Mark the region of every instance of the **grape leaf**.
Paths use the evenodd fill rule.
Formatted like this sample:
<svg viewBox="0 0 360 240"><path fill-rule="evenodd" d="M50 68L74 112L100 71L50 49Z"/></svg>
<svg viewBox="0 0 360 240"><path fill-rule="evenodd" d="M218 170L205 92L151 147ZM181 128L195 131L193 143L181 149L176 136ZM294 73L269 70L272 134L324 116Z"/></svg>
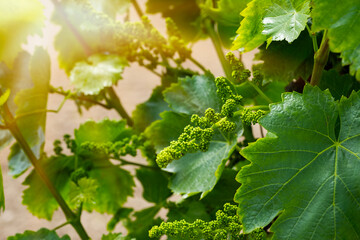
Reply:
<svg viewBox="0 0 360 240"><path fill-rule="evenodd" d="M4 78L4 80L12 81L8 83L1 82L1 86L11 89L11 93L8 101L10 109L15 115L17 119L17 124L21 132L37 158L39 158L43 150L44 144L44 136L45 130L47 101L49 88L50 74L50 59L48 54L44 49L37 47L30 61L28 54L22 54L18 56L25 59L19 59L14 65L14 71L18 69L21 71L11 73L12 78ZM13 175L18 176L22 173L31 165L21 148L14 146L10 155L9 162L10 173Z"/></svg>
<svg viewBox="0 0 360 240"><path fill-rule="evenodd" d="M201 198L205 197L212 190L222 174L226 162L234 149L237 142L237 138L242 134L242 128L241 121L237 120L236 122L238 127L234 134L227 136L223 135L217 130L210 144L208 151L204 152L188 153L180 159L170 163L164 170L174 173L169 186L174 193L191 195L197 193L202 193Z"/></svg>
<svg viewBox="0 0 360 240"><path fill-rule="evenodd" d="M131 1L129 0L120 0L122 1L116 0L104 0L100 1L96 0L89 0L89 1L95 10L99 12L103 12L110 16L111 18L115 19L117 14L117 13L121 14L126 12L129 8L131 4Z"/></svg>
<svg viewBox="0 0 360 240"><path fill-rule="evenodd" d="M171 85L172 86L164 91L165 101L169 103L169 107L173 109L176 113L195 114L203 114L207 108L213 108L215 111L220 112L221 105L219 99L216 94L216 86L214 81L214 77L210 74L205 75L199 75L191 77L187 77L179 80L179 82ZM215 93L215 97L214 97L210 96L211 93Z"/></svg>
<svg viewBox="0 0 360 240"><path fill-rule="evenodd" d="M4 195L3 180L1 166L0 167L0 214L5 208L5 197Z"/></svg>
<svg viewBox="0 0 360 240"><path fill-rule="evenodd" d="M330 50L337 53L341 53L342 61L343 65L350 65L350 72L352 75L356 75L357 80L360 80L360 20L359 16L360 6L360 2L356 0L349 0L341 2L340 7L338 1L332 0L324 1L318 0L314 0L312 4L313 8L311 15L313 20L312 31L319 31L327 29L328 31Z"/></svg>
<svg viewBox="0 0 360 240"><path fill-rule="evenodd" d="M285 41L274 42L267 47L264 43L260 48L260 52L255 55L255 60L263 61L263 64L261 68L263 74L266 80L275 81L282 81L289 82L300 77L306 81L311 74L313 66L314 51L313 50L312 41L307 32L303 31L300 35L299 38L290 44Z"/></svg>
<svg viewBox="0 0 360 240"><path fill-rule="evenodd" d="M168 179L164 176L162 172L156 169L155 170L151 169L140 168L136 170L136 175L138 179L141 183L143 187L143 198L148 201L154 203L159 204L166 200L171 194L171 192L168 188Z"/></svg>
<svg viewBox="0 0 360 240"><path fill-rule="evenodd" d="M183 219L188 222L192 222L196 220L197 219L201 219L205 221L209 221L210 217L207 211L206 207L202 201L197 201L199 200L194 197L193 198L189 198L183 199L179 202L173 205L174 206L170 205L169 210L167 214L167 220L168 222L177 220L181 220Z"/></svg>
<svg viewBox="0 0 360 240"><path fill-rule="evenodd" d="M13 67L13 62L21 50L21 45L26 42L28 35L33 34L41 34L41 29L43 26L44 17L43 12L43 5L37 0L19 0L15 1L0 1L0 7L1 11L0 18L0 62L3 61L10 67Z"/></svg>
<svg viewBox="0 0 360 240"><path fill-rule="evenodd" d="M358 115L360 106L359 94L354 92L349 98L342 98L339 103L333 99L329 91L322 92L319 88L306 85L303 95L295 92L283 94L283 102L271 106L270 113L260 120L260 124L269 132L267 136L250 145L241 152L243 156L250 160L251 164L242 168L237 177L237 181L242 184L235 196L235 201L239 203L239 212L246 234L259 227L264 227L277 217L270 230L275 233L272 239L359 239L360 233L360 191L358 186L360 165L358 152L359 132L360 123ZM337 119L340 119L340 131L337 135L335 130Z"/></svg>
<svg viewBox="0 0 360 240"><path fill-rule="evenodd" d="M114 49L113 43L113 39L115 28L114 22L105 14L95 10L88 1L63 0L60 4L56 5L52 20L61 26L61 30L57 35L55 39L55 48L59 53L58 58L60 66L69 74L76 62L86 60L89 56L97 53L106 52L111 49Z"/></svg>
<svg viewBox="0 0 360 240"><path fill-rule="evenodd" d="M204 3L206 4L200 5L200 6L205 12L210 17L219 24L221 24L227 26L239 27L240 22L243 18L240 14L240 12L246 8L246 6L251 0L240 1L236 0L219 0L217 3L217 8L213 7L213 1L209 0L208 0Z"/></svg>
<svg viewBox="0 0 360 240"><path fill-rule="evenodd" d="M310 0L280 0L278 1L274 1L273 5L267 9L267 12L264 17L262 22L264 25L264 29L262 32L262 34L266 35L268 39L268 45L270 41L278 41L285 40L290 43L297 39L300 34L300 32L304 30L308 19L310 10L309 6Z"/></svg>
<svg viewBox="0 0 360 240"><path fill-rule="evenodd" d="M335 100L338 100L343 96L349 97L351 93L353 90L357 91L360 89L359 82L356 81L356 79L348 74L341 75L334 69L332 69L328 71L324 71L322 75L322 78L319 84L319 88L323 90L328 89L331 93Z"/></svg>
<svg viewBox="0 0 360 240"><path fill-rule="evenodd" d="M160 210L162 208L159 206L153 206L134 213L133 216L135 218L134 220L128 219L123 221L124 226L127 228L128 232L128 237L132 237L136 239L148 239L148 232L151 228L152 226L160 224L162 221L159 217L155 218L155 217Z"/></svg>
<svg viewBox="0 0 360 240"><path fill-rule="evenodd" d="M123 208L118 209L111 219L110 220L107 225L107 230L109 231L113 231L116 225L122 220L126 219L133 211L133 209L131 208L125 208L121 207Z"/></svg>
<svg viewBox="0 0 360 240"><path fill-rule="evenodd" d="M146 130L146 134L152 140L154 139L156 149L160 150L164 147L168 146L171 140L176 140L183 129L189 122L191 115L196 113L202 116L207 108L214 108L216 112L220 112L221 106L221 102L216 92L216 86L213 77L209 75L203 75L190 78L179 79L179 83L173 85L164 92L165 98L174 112L165 112L161 115L164 119L155 122ZM203 197L212 190L214 186L220 177L227 159L234 148L237 141L237 136L242 133L242 128L241 121L236 119L237 127L235 134L224 135L217 130L210 144L208 151L187 154L180 159L172 162L165 170L174 173L169 186L176 193L193 194L201 192Z"/></svg>
<svg viewBox="0 0 360 240"><path fill-rule="evenodd" d="M241 24L237 32L238 36L234 39L232 50L238 49L245 52L250 51L257 47L267 40L269 44L272 40L277 41L285 40L290 43L294 41L305 27L309 16L309 0L252 0L241 13L244 18L241 22Z"/></svg>
<svg viewBox="0 0 360 240"><path fill-rule="evenodd" d="M197 4L195 0L178 0L174 1L162 0L148 0L146 3L146 12L152 14L161 13L164 18L168 17L172 18L178 27L181 32L184 39L188 41L195 41L198 39L201 32L200 24L200 9Z"/></svg>
<svg viewBox="0 0 360 240"><path fill-rule="evenodd" d="M60 238L55 231L50 230L45 228L42 228L36 232L28 230L26 231L22 234L17 234L14 236L9 237L6 239L11 240L40 240L38 239L45 240L70 240L70 238L68 235L64 235L64 236Z"/></svg>
<svg viewBox="0 0 360 240"><path fill-rule="evenodd" d="M154 122L145 130L145 136L150 139L155 148L157 152L160 152L163 148L167 147L172 140L176 140L181 133L182 133L184 128L190 123L190 116L185 114L179 114L175 112L170 111L166 111L160 114L162 119Z"/></svg>
<svg viewBox="0 0 360 240"><path fill-rule="evenodd" d="M161 113L170 110L167 103L164 100L164 98L162 92L162 87L158 86L158 87L154 88L152 94L149 99L145 102L137 105L135 110L133 111L132 115L134 122L134 129L140 132L142 132L153 122L161 119L160 114Z"/></svg>
<svg viewBox="0 0 360 240"><path fill-rule="evenodd" d="M109 87L117 83L118 79L122 79L122 75L124 67L128 65L126 59L116 55L107 55L98 54L90 56L86 61L77 62L74 67L71 71L70 76L70 80L75 87L77 89L81 92L88 95L95 95L97 94L106 87Z"/></svg>
<svg viewBox="0 0 360 240"><path fill-rule="evenodd" d="M96 203L95 198L96 192L99 186L97 181L95 179L87 178L86 179L85 177L78 180L77 184L73 183L75 182L70 182L70 187L69 196L70 202L72 206L73 209L79 208L82 203L90 206Z"/></svg>
<svg viewBox="0 0 360 240"><path fill-rule="evenodd" d="M79 128L74 130L75 139L77 146L81 146L82 143L89 141L89 142L102 143L115 142L120 140L124 138L128 138L132 136L132 131L130 128L126 128L126 121L123 120L119 121L105 119L104 120L97 122L90 120L82 124L81 124Z"/></svg>
<svg viewBox="0 0 360 240"><path fill-rule="evenodd" d="M94 161L94 166L101 166L99 167L95 167L88 173L90 178L96 179L100 187L95 196L95 204L85 204L84 206L89 212L93 209L101 213L107 213L114 214L126 201L129 196L133 196L133 188L135 185L133 178L129 172L114 165L110 162L103 159L99 159ZM105 172L103 168L107 168Z"/></svg>
<svg viewBox="0 0 360 240"><path fill-rule="evenodd" d="M102 240L137 240L133 238L130 239L126 236L125 236L121 233L110 233L106 235L104 234L101 239Z"/></svg>
<svg viewBox="0 0 360 240"><path fill-rule="evenodd" d="M33 170L27 177L23 183L23 185L30 186L23 191L23 199L22 203L27 206L28 210L35 216L49 220L51 220L52 216L54 212L59 206L48 189L42 181L36 172ZM42 159L41 163L50 180L54 185L55 187L66 200L68 200L68 194L70 190L70 176L73 169L74 163L74 157L60 156L62 157L52 157L48 159Z"/></svg>

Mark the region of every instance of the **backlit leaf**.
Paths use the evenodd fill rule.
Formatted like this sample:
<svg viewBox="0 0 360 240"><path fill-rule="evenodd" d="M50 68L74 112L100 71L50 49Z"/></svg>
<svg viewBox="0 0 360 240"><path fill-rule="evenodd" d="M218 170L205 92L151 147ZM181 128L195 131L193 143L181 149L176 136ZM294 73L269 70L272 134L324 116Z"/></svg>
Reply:
<svg viewBox="0 0 360 240"><path fill-rule="evenodd" d="M44 16L43 13L43 5L37 0L22 0L10 1L2 0L0 3L0 62L3 61L10 67L12 68L14 61L18 54L22 50L21 45L25 43L27 39L28 35L35 34L41 34L41 29L43 25Z"/></svg>
<svg viewBox="0 0 360 240"><path fill-rule="evenodd" d="M124 58L114 55L105 55L98 54L90 56L86 61L77 62L74 67L71 71L70 76L70 80L77 90L85 94L91 95L95 95L97 94L106 87L109 87L117 83L118 79L122 79L122 75L124 67L128 65L126 60Z"/></svg>

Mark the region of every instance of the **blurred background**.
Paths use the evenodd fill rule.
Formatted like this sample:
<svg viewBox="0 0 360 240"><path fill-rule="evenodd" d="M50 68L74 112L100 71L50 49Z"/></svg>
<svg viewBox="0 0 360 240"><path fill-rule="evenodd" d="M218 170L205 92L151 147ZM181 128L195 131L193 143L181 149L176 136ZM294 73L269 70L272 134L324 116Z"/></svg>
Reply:
<svg viewBox="0 0 360 240"><path fill-rule="evenodd" d="M65 219L62 212L58 210L55 214L51 222L32 216L22 204L22 192L25 188L22 184L29 171L20 177L15 179L8 174L7 159L9 152L9 147L0 152L1 165L3 173L5 198L5 210L0 216L0 239L6 239L6 237L29 230L37 230L43 227L51 229L65 222ZM58 114L52 113L48 113L47 118L45 151L50 154L53 147L52 143L56 139L62 139L63 134L69 134L73 135L73 130L79 127L79 125L89 119L97 121L105 118L114 119L119 119L119 115L114 111L109 111L97 106L92 107L89 111L84 111L82 115L79 114L73 101L67 101L64 106ZM141 67L133 63L130 67L125 68L122 79L115 88L127 112L130 113L135 109L136 105L145 101L148 99L154 87L160 84L160 79L146 69ZM57 87L61 86L65 89L72 88L67 76L63 70L59 68L57 60L57 53L53 46L54 37L61 28L49 21L53 11L53 6L50 0L41 0L45 7L46 20L42 37L36 36L32 36L28 38L28 42L23 48L32 53L35 46L42 46L49 52L51 59L51 85ZM211 70L215 77L224 75L222 68L217 56L213 45L210 40L201 40L192 45L193 55L202 65ZM84 212L82 216L82 222L85 228L93 239L100 239L102 234L106 232L106 225L112 216L95 212L90 213ZM151 205L141 198L142 190L138 181L134 196L129 199L125 206L141 209ZM152 23L161 33L165 33L165 21L159 14L154 15L148 15ZM51 94L49 96L48 109L57 109L63 99L63 96ZM77 235L72 227L68 225L58 230L59 235L69 234L72 239L78 239ZM243 55L243 60L246 67L250 68L253 59L254 51ZM130 21L137 21L139 19L134 9L130 9ZM188 61L184 66L198 71L198 68ZM143 11L145 11L145 0L137 0ZM117 232L121 231L126 232L119 224L115 230ZM138 156L135 160L140 162L145 160ZM127 167L133 174L135 170L131 167Z"/></svg>

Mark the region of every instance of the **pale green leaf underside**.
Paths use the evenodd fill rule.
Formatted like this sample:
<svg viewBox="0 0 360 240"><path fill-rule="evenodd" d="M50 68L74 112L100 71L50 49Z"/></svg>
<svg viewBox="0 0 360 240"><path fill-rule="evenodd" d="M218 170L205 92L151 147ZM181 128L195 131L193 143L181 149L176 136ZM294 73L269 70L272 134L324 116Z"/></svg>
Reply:
<svg viewBox="0 0 360 240"><path fill-rule="evenodd" d="M280 1L277 1L267 11L265 17L262 22L264 25L264 30L261 32L273 41L278 41L285 40L290 43L297 39L300 34L300 32L304 30L309 16L309 1L297 1L284 0Z"/></svg>
<svg viewBox="0 0 360 240"><path fill-rule="evenodd" d="M341 1L341 5L337 0L328 0L324 1L320 0L313 0L313 10L311 14L313 21L313 31L319 31L324 29L328 30L329 43L331 51L339 53L341 52L342 61L343 65L350 65L350 73L356 76L357 80L360 80L360 1L356 0L349 0Z"/></svg>
<svg viewBox="0 0 360 240"><path fill-rule="evenodd" d="M43 15L43 6L39 0L22 0L10 1L2 0L0 3L0 62L3 61L10 67L13 67L13 62L18 54L21 50L21 45L25 43L29 34L41 34L41 28L43 25L44 16Z"/></svg>
<svg viewBox="0 0 360 240"><path fill-rule="evenodd" d="M76 63L70 74L70 80L75 87L77 89L81 92L88 95L95 95L97 94L106 87L110 87L114 84L116 84L119 79L122 79L122 75L124 67L128 65L126 60L120 56L114 55L107 55L97 54L89 57L87 61L83 61Z"/></svg>
<svg viewBox="0 0 360 240"><path fill-rule="evenodd" d="M273 239L360 239L360 189L359 185L360 177L358 173L360 169L359 143L360 139L360 99L357 93L353 93L349 99L343 99L339 102L335 102L328 91L323 92L317 88L306 86L303 95L297 93L285 94L282 103L272 105L270 113L260 120L260 124L266 128L271 134L244 149L241 153L253 163L245 167L238 173L237 180L242 184L235 196L235 201L239 202L239 211L245 231L249 232L256 228L265 226L277 216L279 216L270 229L275 233ZM340 117L340 133L337 139L335 128L338 117Z"/></svg>
<svg viewBox="0 0 360 240"><path fill-rule="evenodd" d="M309 14L309 0L254 0L248 4L246 9L240 14L245 18L241 21L241 25L237 31L238 35L233 43L233 50L238 49L245 52L253 50L267 40L268 42L285 40L290 43L297 39L301 31L305 28Z"/></svg>

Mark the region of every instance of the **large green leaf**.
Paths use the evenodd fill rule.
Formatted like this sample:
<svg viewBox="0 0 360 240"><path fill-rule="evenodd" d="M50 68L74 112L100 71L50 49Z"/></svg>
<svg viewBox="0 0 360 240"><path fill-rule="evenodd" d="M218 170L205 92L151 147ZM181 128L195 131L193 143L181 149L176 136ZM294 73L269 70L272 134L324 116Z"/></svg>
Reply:
<svg viewBox="0 0 360 240"><path fill-rule="evenodd" d="M323 90L328 89L331 93L335 100L338 100L343 96L349 97L350 95L353 90L358 91L360 88L360 84L356 81L355 77L351 76L347 74L340 75L335 69L332 69L328 71L324 71L322 75L322 78L319 84L319 88Z"/></svg>
<svg viewBox="0 0 360 240"><path fill-rule="evenodd" d="M4 61L8 66L13 67L13 62L18 54L21 50L21 45L26 42L28 35L33 34L41 34L41 29L43 25L44 16L43 13L43 5L37 0L24 0L8 1L2 0L0 4L0 62Z"/></svg>
<svg viewBox="0 0 360 240"><path fill-rule="evenodd" d="M163 148L167 147L172 140L177 140L178 136L182 133L184 128L190 123L190 116L185 114L179 114L175 112L170 111L166 111L160 114L162 119L154 122L145 130L145 136L150 139L155 148L157 152L160 152Z"/></svg>
<svg viewBox="0 0 360 240"><path fill-rule="evenodd" d="M234 149L237 142L237 138L242 135L242 127L241 122L237 121L237 125L238 127L235 134L230 134L226 136L217 131L213 139L210 143L209 150L205 152L188 153L180 159L170 163L164 170L174 173L170 183L170 187L173 192L181 194L189 194L202 193L201 197L205 196L212 190L222 174L226 162Z"/></svg>
<svg viewBox="0 0 360 240"><path fill-rule="evenodd" d="M341 52L342 62L345 66L350 64L350 71L353 76L355 74L357 79L360 80L360 20L359 16L360 6L360 2L356 0L348 0L340 2L335 0L329 0L325 1L319 0L314 0L312 4L313 8L311 15L313 19L313 31L319 31L324 29L328 30L329 43L331 51L339 53Z"/></svg>
<svg viewBox="0 0 360 240"><path fill-rule="evenodd" d="M136 175L138 179L141 183L143 187L143 198L148 201L156 204L160 204L164 201L171 195L171 191L168 187L168 178L164 176L163 172L158 169L154 169L140 168L136 170Z"/></svg>
<svg viewBox="0 0 360 240"><path fill-rule="evenodd" d="M81 92L88 95L95 95L97 94L106 87L109 87L117 83L118 80L122 79L122 75L124 67L128 65L126 59L116 55L110 55L96 54L91 56L85 61L77 62L74 67L71 71L70 76L70 80L75 87L77 89Z"/></svg>
<svg viewBox="0 0 360 240"><path fill-rule="evenodd" d="M86 208L89 212L93 209L101 213L107 213L114 214L119 208L123 206L129 196L133 196L133 189L135 185L132 175L129 172L114 165L108 161L104 161L103 159L98 159L100 160L94 161L94 165L100 167L95 167L88 173L91 178L97 180L99 187L96 193L95 198L95 204L91 204Z"/></svg>
<svg viewBox="0 0 360 240"><path fill-rule="evenodd" d="M274 42L268 47L264 44L259 48L260 52L255 55L255 60L260 60L264 62L261 69L263 73L266 80L275 81L282 81L289 82L300 77L301 77L306 81L311 74L313 66L313 61L314 53L313 48L312 41L307 32L303 31L298 38L294 42L290 44L285 41Z"/></svg>
<svg viewBox="0 0 360 240"><path fill-rule="evenodd" d="M28 230L21 234L17 234L14 236L9 237L6 239L11 240L40 240L38 239L45 240L70 240L70 238L68 235L64 235L64 236L60 238L55 231L44 228L42 228L36 232Z"/></svg>
<svg viewBox="0 0 360 240"><path fill-rule="evenodd" d="M158 206L153 206L134 213L133 216L134 220L128 219L123 222L128 231L128 237L130 238L141 239L148 239L148 232L151 228L152 226L160 224L162 222L161 218L157 217L156 216L162 207Z"/></svg>
<svg viewBox="0 0 360 240"><path fill-rule="evenodd" d="M23 185L29 186L23 193L23 199L22 203L27 206L28 210L35 216L49 220L51 220L52 216L54 212L59 206L55 199L50 192L36 172L33 170L27 177L23 183ZM47 159L43 159L41 163L50 180L63 197L68 201L68 194L70 190L70 176L73 169L74 163L74 157L60 156L62 157L54 157Z"/></svg>
<svg viewBox="0 0 360 240"><path fill-rule="evenodd" d="M220 112L221 105L219 99L216 94L216 88L214 77L210 74L206 75L200 75L179 79L179 83L170 85L172 86L164 91L165 100L169 103L170 108L172 108L175 112L189 114L203 114L207 108L213 108L215 111ZM211 92L215 94L211 96Z"/></svg>
<svg viewBox="0 0 360 240"><path fill-rule="evenodd" d="M329 91L322 92L318 87L305 86L304 93L288 93L283 95L283 102L271 106L271 112L259 121L269 132L267 136L244 149L242 153L251 163L239 172L237 179L242 185L235 196L235 201L239 203L239 212L246 234L259 227L264 227L277 217L271 228L274 233L273 239L360 239L360 197L359 178L360 163L359 158L360 100L359 95L354 92L349 99L342 98L340 102L335 102ZM336 120L340 118L340 134L336 134Z"/></svg>
<svg viewBox="0 0 360 240"><path fill-rule="evenodd" d="M291 43L298 37L301 31L305 28L309 14L309 0L253 0L248 5L246 9L241 14L244 18L241 23L240 27L237 31L238 35L233 43L233 50L238 49L245 52L250 51L257 47L267 40L269 44L273 40L278 41L285 40Z"/></svg>
<svg viewBox="0 0 360 240"><path fill-rule="evenodd" d="M38 159L43 152L46 118L46 113L50 76L50 59L48 54L43 48L37 47L34 54L31 59L27 53L20 54L14 65L14 71L0 80L1 87L12 90L8 102L10 110L17 119L17 124L22 134ZM27 158L19 146L14 146L9 157L9 166L11 174L18 176L22 173L31 165Z"/></svg>
<svg viewBox="0 0 360 240"><path fill-rule="evenodd" d="M70 0L64 0L59 4L57 4L54 12L53 21L61 26L61 29L55 39L55 47L59 54L58 58L60 66L65 69L68 75L76 62L86 60L90 55L98 53L107 52L112 49L114 49L113 40L115 23L105 13L97 12L89 2L85 0L78 1Z"/></svg>
<svg viewBox="0 0 360 240"><path fill-rule="evenodd" d="M152 94L149 99L145 102L141 104L138 104L132 114L134 122L134 129L141 132L143 131L153 122L161 119L160 114L161 113L165 111L169 111L170 109L164 99L162 92L162 87L158 86L159 87L154 88Z"/></svg>

